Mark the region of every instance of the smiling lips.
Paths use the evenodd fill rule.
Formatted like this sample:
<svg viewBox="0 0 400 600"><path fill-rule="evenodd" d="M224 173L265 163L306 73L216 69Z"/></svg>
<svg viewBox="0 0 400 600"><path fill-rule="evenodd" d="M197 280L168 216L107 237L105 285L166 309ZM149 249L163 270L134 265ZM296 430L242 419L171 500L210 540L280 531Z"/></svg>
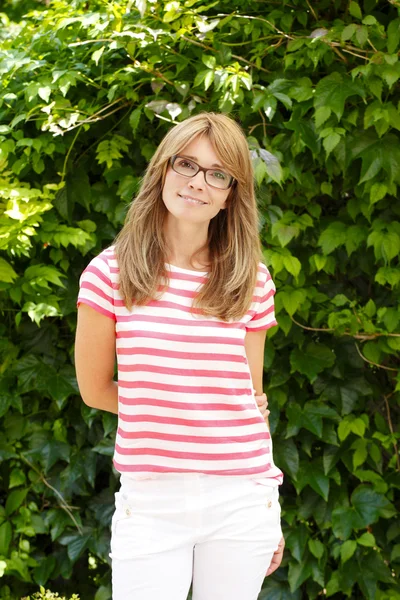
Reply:
<svg viewBox="0 0 400 600"><path fill-rule="evenodd" d="M189 197L190 196L178 195L185 201L193 205L205 205L206 203L202 201L195 198Z"/></svg>

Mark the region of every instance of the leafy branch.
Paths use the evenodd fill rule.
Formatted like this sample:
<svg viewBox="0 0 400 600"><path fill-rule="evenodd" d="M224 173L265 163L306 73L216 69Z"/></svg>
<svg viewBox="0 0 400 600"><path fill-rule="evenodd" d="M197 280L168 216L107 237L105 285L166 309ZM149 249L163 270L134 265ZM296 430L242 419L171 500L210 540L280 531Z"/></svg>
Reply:
<svg viewBox="0 0 400 600"><path fill-rule="evenodd" d="M344 330L340 335L353 337L353 338L365 341L374 339L378 337L400 337L400 333L381 332L377 332L372 334L366 333L361 332L356 334L352 333L348 330ZM291 319L295 324L303 329L310 331L321 332L335 332L339 330L336 328L315 328L303 325L294 319L292 315L289 315Z"/></svg>
<svg viewBox="0 0 400 600"><path fill-rule="evenodd" d="M81 528L71 511L71 508L64 499L60 492L50 484L42 473L20 452L20 457L38 476L44 485L47 487L55 494L59 501L60 506L69 516L81 535L83 535L83 532Z"/></svg>

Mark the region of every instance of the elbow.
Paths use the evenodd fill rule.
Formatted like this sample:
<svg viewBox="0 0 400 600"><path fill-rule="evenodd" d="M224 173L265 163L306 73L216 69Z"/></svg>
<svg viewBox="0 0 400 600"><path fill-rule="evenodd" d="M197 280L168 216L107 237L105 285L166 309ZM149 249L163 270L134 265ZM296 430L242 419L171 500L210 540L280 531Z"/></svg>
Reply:
<svg viewBox="0 0 400 600"><path fill-rule="evenodd" d="M95 390L94 390L91 385L90 387L81 380L80 382L78 377L77 379L80 396L85 405L86 405L91 408L95 408L94 401L94 399L96 396Z"/></svg>
<svg viewBox="0 0 400 600"><path fill-rule="evenodd" d="M111 403L113 405L115 392L117 391L117 383L112 379L109 381L103 382L99 382L95 385L92 383L84 385L80 384L79 389L82 400L87 407L98 409L103 409Z"/></svg>
<svg viewBox="0 0 400 600"><path fill-rule="evenodd" d="M95 408L94 404L93 403L89 397L87 395L83 396L82 392L81 394L81 398L86 406L90 407L91 408Z"/></svg>
<svg viewBox="0 0 400 600"><path fill-rule="evenodd" d="M86 405L91 408L93 408L94 407L92 399L92 395L87 392L89 391L85 390L85 391L80 387L79 389L81 398L85 405Z"/></svg>

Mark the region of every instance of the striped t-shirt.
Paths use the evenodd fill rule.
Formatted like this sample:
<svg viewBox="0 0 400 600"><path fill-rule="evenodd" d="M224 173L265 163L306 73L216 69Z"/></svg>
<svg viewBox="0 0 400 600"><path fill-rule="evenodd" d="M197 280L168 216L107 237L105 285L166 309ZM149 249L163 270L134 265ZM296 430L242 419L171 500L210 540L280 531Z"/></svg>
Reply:
<svg viewBox="0 0 400 600"><path fill-rule="evenodd" d="M279 485L282 481L282 473L273 463L270 433L256 402L244 344L246 331L258 331L276 325L274 310L275 287L268 270L263 264L259 263L258 278L250 308L240 320L225 322L216 317L191 313L191 304L207 277L207 273L166 265L170 280L162 295L143 306L134 306L128 311L119 293L119 268L112 245L93 259L81 275L78 303L85 303L115 322L118 375L118 425L113 462L118 471L136 479L157 478L167 474L197 473L252 478L268 485Z"/></svg>

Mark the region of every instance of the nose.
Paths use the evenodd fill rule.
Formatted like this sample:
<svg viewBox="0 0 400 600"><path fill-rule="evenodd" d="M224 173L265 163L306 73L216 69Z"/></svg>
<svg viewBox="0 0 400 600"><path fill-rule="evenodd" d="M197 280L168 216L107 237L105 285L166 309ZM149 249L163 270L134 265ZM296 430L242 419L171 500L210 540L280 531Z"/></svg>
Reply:
<svg viewBox="0 0 400 600"><path fill-rule="evenodd" d="M203 189L205 186L205 173L201 171L200 171L190 179L189 183L189 187L195 187L199 189Z"/></svg>

